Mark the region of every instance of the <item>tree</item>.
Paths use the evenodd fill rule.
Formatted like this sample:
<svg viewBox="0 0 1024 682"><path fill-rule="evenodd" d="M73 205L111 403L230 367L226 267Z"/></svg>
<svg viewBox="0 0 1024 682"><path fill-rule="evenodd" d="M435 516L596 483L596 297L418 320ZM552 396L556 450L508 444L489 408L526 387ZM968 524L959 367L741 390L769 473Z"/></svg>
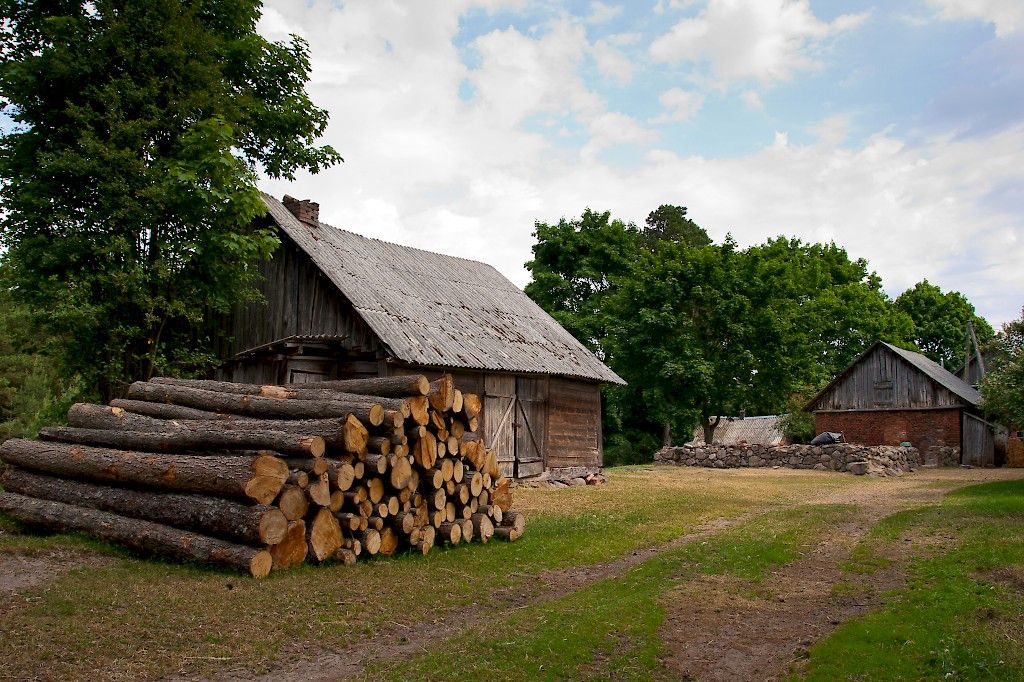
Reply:
<svg viewBox="0 0 1024 682"><path fill-rule="evenodd" d="M984 344L994 336L994 331L985 319L977 315L974 307L962 293L954 291L945 292L925 279L903 293L896 300L896 306L908 314L913 321L915 330L913 340L921 351L933 360L942 363L951 371L965 363L966 331L968 321L972 322L979 344Z"/></svg>
<svg viewBox="0 0 1024 682"><path fill-rule="evenodd" d="M775 354L773 335L761 325L766 320L752 309L743 274L744 255L729 238L721 245L690 247L680 244L662 245L656 256L639 263L630 278L624 280L613 305L615 321L611 355L612 367L631 384L647 417L663 426L663 444L670 445L672 428L689 430L695 422L703 427L706 439L711 442L721 416L742 413L758 393L772 388L763 384L775 375L765 370Z"/></svg>
<svg viewBox="0 0 1024 682"><path fill-rule="evenodd" d="M645 227L641 233L644 243L650 248L657 242L668 242L697 247L704 246L713 243L705 230L687 217L687 207L664 204L649 214L645 222Z"/></svg>
<svg viewBox="0 0 1024 682"><path fill-rule="evenodd" d="M80 374L106 398L129 380L162 372L202 371L212 363L219 332L208 322L254 294L255 263L277 248L276 234L252 220L264 211L256 185L257 172L290 179L301 167L315 172L341 160L332 148L314 144L327 126L327 113L313 105L303 89L309 74L308 47L298 36L285 43L267 42L254 30L261 11L257 0L105 0L38 3L0 0L0 102L16 126L0 139L0 198L5 208L0 224L15 298L41 312L53 333L64 340L64 373Z"/></svg>
<svg viewBox="0 0 1024 682"><path fill-rule="evenodd" d="M993 343L994 349L992 365L980 385L984 409L1002 423L1014 426L1018 429L1024 428L1024 309L1021 310L1021 318L1005 324Z"/></svg>
<svg viewBox="0 0 1024 682"><path fill-rule="evenodd" d="M600 213L587 208L579 219L563 219L553 225L537 221L533 235L536 240L533 249L534 258L526 264L533 278L524 291L574 336L600 357L606 357L605 341L608 333L608 304L617 289L616 279L627 273L641 254L638 230L634 225L611 219L610 212Z"/></svg>

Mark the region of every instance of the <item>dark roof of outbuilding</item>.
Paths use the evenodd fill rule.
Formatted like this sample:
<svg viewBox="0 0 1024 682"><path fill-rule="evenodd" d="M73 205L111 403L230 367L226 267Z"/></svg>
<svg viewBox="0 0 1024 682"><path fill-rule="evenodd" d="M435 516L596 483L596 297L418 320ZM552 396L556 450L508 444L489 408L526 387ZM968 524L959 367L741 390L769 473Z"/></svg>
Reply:
<svg viewBox="0 0 1024 682"><path fill-rule="evenodd" d="M444 367L547 374L616 383L625 383L514 284L490 265L368 238L318 222L309 225L297 219L279 200L263 195L272 219L352 303L355 310L397 359L413 364Z"/></svg>
<svg viewBox="0 0 1024 682"><path fill-rule="evenodd" d="M866 358L878 347L885 347L894 353L931 379L963 400L966 404L976 407L981 404L981 395L976 389L923 354L903 349L883 341L876 341L809 401L804 409L812 412L818 401L845 377L850 370Z"/></svg>

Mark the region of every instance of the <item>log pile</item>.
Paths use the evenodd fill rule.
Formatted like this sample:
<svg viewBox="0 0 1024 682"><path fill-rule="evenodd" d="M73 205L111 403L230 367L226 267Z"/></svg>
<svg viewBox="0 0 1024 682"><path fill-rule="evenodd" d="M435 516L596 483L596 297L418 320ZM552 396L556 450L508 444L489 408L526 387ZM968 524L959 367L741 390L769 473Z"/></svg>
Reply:
<svg viewBox="0 0 1024 682"><path fill-rule="evenodd" d="M107 405L75 404L68 412L69 427L42 428L39 441L12 439L0 445L0 458L8 465L1 477L0 512L25 524L53 531L78 531L153 554L245 571L257 577L306 562L338 561L347 564L375 555L389 556L404 549L427 554L435 545L519 539L526 519L513 510L509 481L501 477L496 457L478 434L481 398L458 390L449 374L431 383L423 376L356 379L277 386L163 378L131 384L127 397Z"/></svg>

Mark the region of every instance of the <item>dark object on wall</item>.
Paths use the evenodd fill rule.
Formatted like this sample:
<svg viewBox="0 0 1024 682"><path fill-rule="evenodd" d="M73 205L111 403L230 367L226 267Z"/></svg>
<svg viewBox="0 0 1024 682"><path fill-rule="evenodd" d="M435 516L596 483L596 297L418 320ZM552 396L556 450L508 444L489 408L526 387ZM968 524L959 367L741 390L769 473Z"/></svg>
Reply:
<svg viewBox="0 0 1024 682"><path fill-rule="evenodd" d="M809 402L805 409L814 413L816 430L842 432L848 442L872 445L897 445L908 440L925 455L930 447L955 447L961 451L961 463L979 466L992 466L996 464L994 433L1000 428L984 420L980 407L982 397L975 388L922 354L910 351L879 341L872 345Z"/></svg>
<svg viewBox="0 0 1024 682"><path fill-rule="evenodd" d="M834 432L824 432L819 434L812 440L810 444L815 446L832 444L844 442L844 437L842 433Z"/></svg>
<svg viewBox="0 0 1024 682"><path fill-rule="evenodd" d="M481 395L480 434L496 449L503 475L511 477L535 476L549 469L592 471L602 466L600 385L605 382L625 383L510 281L489 265L367 238L320 222L316 203L285 198L284 203L265 195L269 222L277 227L283 244L270 260L261 264L261 292L267 301L239 307L232 319L233 346L224 350L219 379L260 384L278 384L425 373L432 381L447 371L463 391Z"/></svg>

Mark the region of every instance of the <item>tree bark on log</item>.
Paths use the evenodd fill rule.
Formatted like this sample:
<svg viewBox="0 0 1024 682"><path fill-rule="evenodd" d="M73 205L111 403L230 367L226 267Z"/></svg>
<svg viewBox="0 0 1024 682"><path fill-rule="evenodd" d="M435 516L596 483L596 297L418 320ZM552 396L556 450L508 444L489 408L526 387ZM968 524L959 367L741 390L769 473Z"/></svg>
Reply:
<svg viewBox="0 0 1024 682"><path fill-rule="evenodd" d="M236 415L224 414L178 405L167 404L125 399L115 399L110 402L110 406L133 414L147 416L160 419L172 419L225 421L233 419Z"/></svg>
<svg viewBox="0 0 1024 682"><path fill-rule="evenodd" d="M251 431L278 431L292 434L322 437L329 448L358 452L365 446L368 435L364 426L355 419L355 425L345 418L309 419L293 420L253 419L228 415L215 415L229 417L217 420L206 419L160 418L145 416L119 407L77 403L69 409L68 416L69 424L74 427L96 429L130 431L142 431L154 433L173 433L182 429L206 431L210 430ZM145 405L164 406L156 403L139 403Z"/></svg>
<svg viewBox="0 0 1024 682"><path fill-rule="evenodd" d="M6 491L76 506L90 508L194 531L235 542L257 546L281 543L287 528L288 520L279 508L263 505L243 505L225 499L194 495L148 492L96 485L79 481L56 478L9 467L0 478Z"/></svg>
<svg viewBox="0 0 1024 682"><path fill-rule="evenodd" d="M19 522L57 532L81 531L104 541L117 543L145 553L244 571L257 578L265 577L270 571L273 561L269 551L228 542L161 524L122 516L108 512L5 492L0 494L0 511Z"/></svg>
<svg viewBox="0 0 1024 682"><path fill-rule="evenodd" d="M494 537L510 542L514 542L520 538L522 534L521 532L512 527L499 526L494 529Z"/></svg>
<svg viewBox="0 0 1024 682"><path fill-rule="evenodd" d="M143 453L69 444L11 439L0 445L0 458L9 463L31 470L71 478L107 483L139 485L161 490L198 493L270 504L277 496L290 473L286 461L270 456L199 456Z"/></svg>
<svg viewBox="0 0 1024 682"><path fill-rule="evenodd" d="M474 533L482 543L486 543L494 535L494 526L491 520L487 515L480 513L474 513L471 520L474 528Z"/></svg>
<svg viewBox="0 0 1024 682"><path fill-rule="evenodd" d="M155 433L143 431L116 431L97 429L69 427L47 427L40 430L39 435L41 440L109 447L126 450L140 450L154 452L180 452L184 450L202 451L207 450L230 449L241 450L257 448L274 450L288 456L299 457L321 457L325 450L324 439L318 436L295 435L276 431L226 431L215 426L208 426L201 429L180 429L164 433Z"/></svg>
<svg viewBox="0 0 1024 682"><path fill-rule="evenodd" d="M439 526L438 533L444 543L455 545L460 543L462 536L462 532L461 527L458 523L446 521Z"/></svg>
<svg viewBox="0 0 1024 682"><path fill-rule="evenodd" d="M346 417L351 414L361 421L377 427L384 421L384 408L380 404L363 402L292 400L217 392L176 385L167 385L148 382L135 382L129 387L128 396L132 399L176 404L211 411L226 412L254 417L288 419Z"/></svg>
<svg viewBox="0 0 1024 682"><path fill-rule="evenodd" d="M509 527L513 528L521 534L524 532L526 523L525 517L521 512L513 511L509 511L504 514L501 523L501 527Z"/></svg>
<svg viewBox="0 0 1024 682"><path fill-rule="evenodd" d="M329 389L350 393L395 398L400 398L428 395L430 388L430 383L424 375L410 375L408 376L399 376L312 382L300 384L288 384L288 386Z"/></svg>

